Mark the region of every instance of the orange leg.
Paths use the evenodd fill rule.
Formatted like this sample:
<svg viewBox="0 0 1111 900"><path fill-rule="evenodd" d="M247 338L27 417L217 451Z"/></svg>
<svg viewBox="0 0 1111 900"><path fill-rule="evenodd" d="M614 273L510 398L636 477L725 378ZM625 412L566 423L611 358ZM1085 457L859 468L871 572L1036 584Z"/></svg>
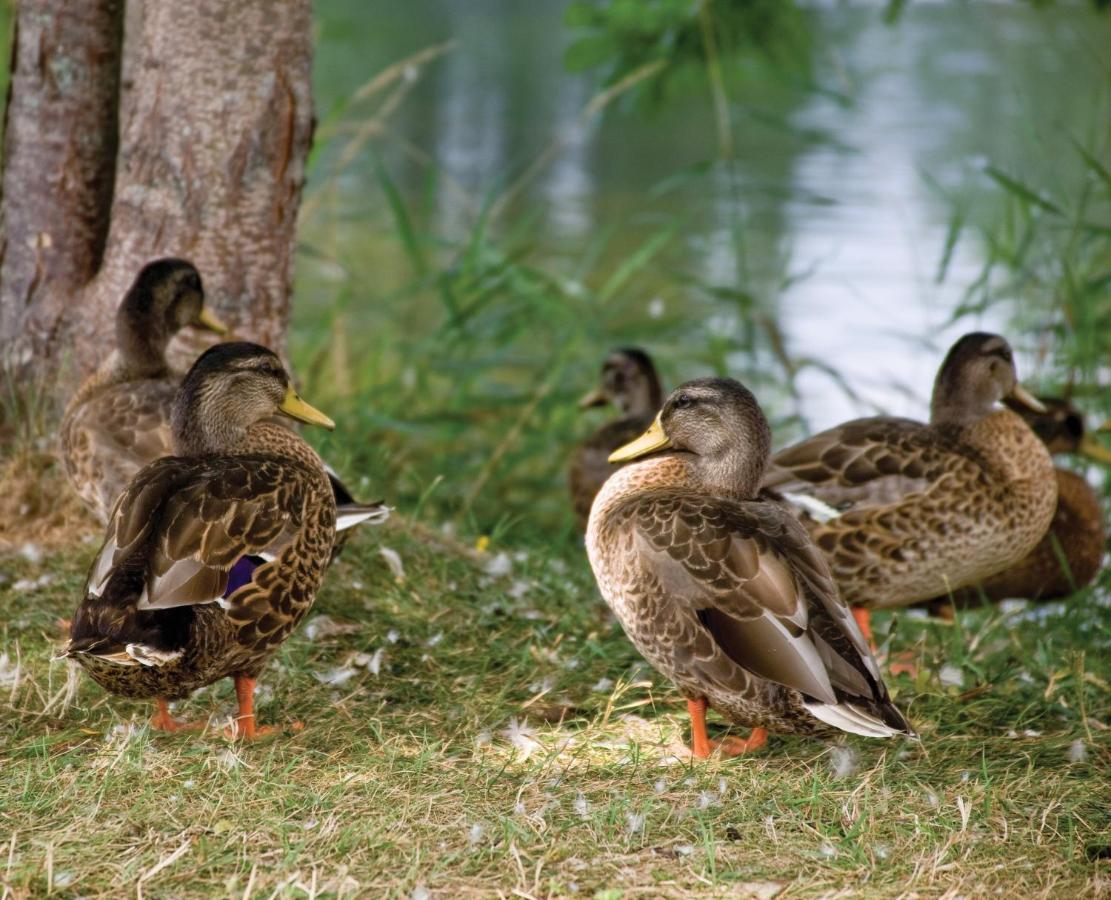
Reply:
<svg viewBox="0 0 1111 900"><path fill-rule="evenodd" d="M692 729L692 755L697 758L707 758L714 749L720 749L723 754L729 756L741 755L766 745L768 734L766 728L758 727L753 729L749 738L745 739L729 736L719 741L709 739L706 729L706 712L709 706L705 699L693 700L688 699L687 703Z"/></svg>
<svg viewBox="0 0 1111 900"><path fill-rule="evenodd" d="M876 653L876 647L870 621L870 610L864 607L858 606L852 606L851 611L853 616L864 637L873 653Z"/></svg>
<svg viewBox="0 0 1111 900"><path fill-rule="evenodd" d="M864 607L854 606L851 611L863 635L874 655L879 655L870 623L870 610ZM898 660L890 663L889 670L893 675L900 674L907 674L915 678L917 674L917 667L913 660L913 653L907 653L899 654Z"/></svg>
<svg viewBox="0 0 1111 900"><path fill-rule="evenodd" d="M204 723L185 723L174 719L170 712L168 702L163 698L156 698L156 713L152 718L150 724L153 729L170 733L185 730L197 730L204 727Z"/></svg>
<svg viewBox="0 0 1111 900"><path fill-rule="evenodd" d="M235 675L234 680L238 706L238 711L234 727L228 731L230 737L240 737L249 741L275 732L277 730L272 726L257 727L253 705L253 696L256 684L256 678L243 675Z"/></svg>

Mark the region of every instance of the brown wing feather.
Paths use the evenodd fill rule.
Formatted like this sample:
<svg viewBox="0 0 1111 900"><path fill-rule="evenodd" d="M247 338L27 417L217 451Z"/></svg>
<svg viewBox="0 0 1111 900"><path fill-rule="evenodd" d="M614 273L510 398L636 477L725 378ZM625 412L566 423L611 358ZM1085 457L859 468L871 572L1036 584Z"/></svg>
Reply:
<svg viewBox="0 0 1111 900"><path fill-rule="evenodd" d="M844 694L881 705L889 703L875 663L847 609L839 599L826 564L789 512L773 502L744 502L663 491L640 496L614 517L615 528L630 535L644 569L651 572L670 603L682 605L733 663L750 672L825 703L837 703ZM728 676L724 670L706 673L718 681ZM702 664L714 667L712 656Z"/></svg>

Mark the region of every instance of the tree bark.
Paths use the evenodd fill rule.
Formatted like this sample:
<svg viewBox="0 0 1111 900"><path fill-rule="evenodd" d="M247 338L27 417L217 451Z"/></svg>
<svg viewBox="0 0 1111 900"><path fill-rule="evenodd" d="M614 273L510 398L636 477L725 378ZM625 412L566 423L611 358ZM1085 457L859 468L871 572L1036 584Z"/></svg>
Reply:
<svg viewBox="0 0 1111 900"><path fill-rule="evenodd" d="M70 309L68 301L96 274L106 240L117 145L117 109L124 0L21 0L17 8L11 53L9 92L5 115L3 201L0 211L0 346L15 358L7 360L22 365L66 340L63 327Z"/></svg>
<svg viewBox="0 0 1111 900"><path fill-rule="evenodd" d="M69 335L78 376L94 368L110 347L115 308L142 264L159 256L185 256L199 267L211 306L233 327L236 336L258 341L284 353L291 290L295 226L313 125L311 94L312 25L310 0L129 0L122 64L124 75L119 94L119 144L106 241L96 270L77 293L35 301L64 310L65 332ZM45 346L34 344L34 363L51 362L70 347L54 339ZM0 303L9 306L7 283L0 290ZM66 2L66 17L83 4ZM17 104L19 87L13 84L12 108Z"/></svg>

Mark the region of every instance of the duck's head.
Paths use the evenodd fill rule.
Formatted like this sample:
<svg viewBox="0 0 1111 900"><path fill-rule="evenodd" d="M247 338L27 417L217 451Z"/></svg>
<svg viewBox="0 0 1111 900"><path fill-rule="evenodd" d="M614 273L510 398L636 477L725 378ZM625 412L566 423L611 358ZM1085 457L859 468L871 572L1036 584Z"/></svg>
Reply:
<svg viewBox="0 0 1111 900"><path fill-rule="evenodd" d="M1045 407L1045 413L1038 413L1010 398L1005 398L1004 403L1023 418L1029 426L1047 446L1052 454L1065 453L1082 455L1106 465L1111 464L1111 452L1088 434L1083 414L1067 399L1055 397L1038 397L1039 402ZM1111 430L1109 421L1097 431Z"/></svg>
<svg viewBox="0 0 1111 900"><path fill-rule="evenodd" d="M331 419L302 400L292 386L290 378L277 355L262 346L247 342L231 342L214 345L198 358L183 380L173 407L172 423L175 454L186 455L227 452L237 446L253 424L278 414L330 429L336 427Z"/></svg>
<svg viewBox="0 0 1111 900"><path fill-rule="evenodd" d="M757 495L770 452L771 435L768 423L754 395L738 381L726 378L704 378L687 382L677 388L668 396L654 422L642 436L612 453L608 459L612 462L625 462L656 453L680 455L687 464L694 480L699 486L716 495L749 498Z"/></svg>
<svg viewBox="0 0 1111 900"><path fill-rule="evenodd" d="M662 388L653 362L645 351L635 348L621 348L613 351L604 362L598 386L579 401L580 409L612 404L624 415L649 414L659 409L662 397Z"/></svg>
<svg viewBox="0 0 1111 900"><path fill-rule="evenodd" d="M227 330L223 323L206 307L202 282L196 267L186 260L167 258L149 263L142 269L118 309L116 323L117 345L125 363L136 369L161 369L166 367L165 354L167 345L176 332L188 324L222 334Z"/></svg>
<svg viewBox="0 0 1111 900"><path fill-rule="evenodd" d="M965 335L954 344L940 367L934 386L931 407L931 424L968 425L991 413L998 402L1008 399L1036 413L1045 414L1046 408L1020 384L1016 373L1012 348L1003 337L989 333L976 332Z"/></svg>

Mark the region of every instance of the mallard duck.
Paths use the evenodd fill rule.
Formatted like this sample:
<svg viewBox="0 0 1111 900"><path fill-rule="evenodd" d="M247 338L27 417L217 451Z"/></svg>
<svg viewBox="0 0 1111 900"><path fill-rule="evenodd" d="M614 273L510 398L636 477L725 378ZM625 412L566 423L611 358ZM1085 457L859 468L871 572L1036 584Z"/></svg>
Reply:
<svg viewBox="0 0 1111 900"><path fill-rule="evenodd" d="M205 305L201 277L191 262L166 258L145 265L118 308L116 319L116 348L104 361L99 370L84 382L66 408L61 427L62 455L68 478L75 491L102 523L106 523L116 498L138 470L151 461L172 452L168 414L180 382L180 374L171 371L165 352L172 337L187 324L224 334L226 327Z"/></svg>
<svg viewBox="0 0 1111 900"><path fill-rule="evenodd" d="M579 400L579 408L584 409L610 404L618 410L620 417L602 426L589 438L577 447L572 457L568 473L572 504L580 525L585 528L592 502L604 482L619 467L607 461L610 454L642 433L651 423L661 404L663 391L653 362L645 351L635 348L615 349L604 362L598 387Z"/></svg>
<svg viewBox="0 0 1111 900"><path fill-rule="evenodd" d="M1016 564L990 577L980 585L955 591L952 596L938 597L929 605L944 615L952 602L960 606L976 605L984 600L995 601L1011 598L1049 600L1062 598L1089 584L1100 571L1106 540L1103 508L1097 493L1084 478L1069 470L1059 467L1054 470L1057 483L1057 504L1049 529L1033 550ZM1046 413L1037 413L1007 398L1004 403L1023 418L1053 454L1077 454L1111 466L1111 452L1088 435L1083 416L1069 400L1052 397L1038 397L1039 402L1046 408Z"/></svg>
<svg viewBox="0 0 1111 900"><path fill-rule="evenodd" d="M869 634L868 609L910 605L984 580L1024 558L1046 534L1056 504L1057 484L1048 450L1018 414L995 405L1007 396L1039 413L1045 408L1018 383L1010 345L999 335L972 332L957 341L942 363L934 386L929 424L893 417L858 419L820 433L775 454L762 484L806 505L801 518L828 561L843 597L858 610L858 621ZM817 504L826 514L810 514Z"/></svg>
<svg viewBox="0 0 1111 900"><path fill-rule="evenodd" d="M154 460L172 453L170 413L181 379L168 364L165 350L175 333L189 324L224 334L226 327L205 307L202 281L196 268L186 260L167 258L151 262L142 269L118 309L116 323L116 351L108 356L98 372L88 378L68 405L61 426L62 457L72 487L99 520L106 524L115 500L139 470ZM338 531L343 532L359 523L384 521L390 510L381 503L357 503L332 469L326 466L339 507Z"/></svg>
<svg viewBox="0 0 1111 900"><path fill-rule="evenodd" d="M874 738L914 733L907 721L891 701L875 661L853 617L840 598L825 561L791 511L782 503L757 497L770 449L770 428L754 396L735 380L710 378L687 382L670 395L652 425L642 436L610 455L614 462L627 463L607 480L592 507L586 539L589 557L599 588L639 652L658 670L672 679L686 700L692 723L692 753L705 758L715 746L706 734L705 715L710 706L734 723L755 729L748 739L730 738L715 744L726 754L742 753L764 744L768 730L815 735L845 731Z"/></svg>
<svg viewBox="0 0 1111 900"><path fill-rule="evenodd" d="M336 509L331 485L317 454L293 431L264 420L276 414L332 429L333 421L298 397L277 355L252 343L236 342L215 345L199 357L183 381L172 410L173 455L156 460L139 471L117 501L72 622L70 640L62 655L76 659L99 685L124 697L154 699L158 707L152 726L169 732L185 726L171 718L167 703L227 676L234 679L239 706L237 732L250 740L265 731L256 726L252 702L255 681L267 661L310 609L328 563L335 534Z"/></svg>

